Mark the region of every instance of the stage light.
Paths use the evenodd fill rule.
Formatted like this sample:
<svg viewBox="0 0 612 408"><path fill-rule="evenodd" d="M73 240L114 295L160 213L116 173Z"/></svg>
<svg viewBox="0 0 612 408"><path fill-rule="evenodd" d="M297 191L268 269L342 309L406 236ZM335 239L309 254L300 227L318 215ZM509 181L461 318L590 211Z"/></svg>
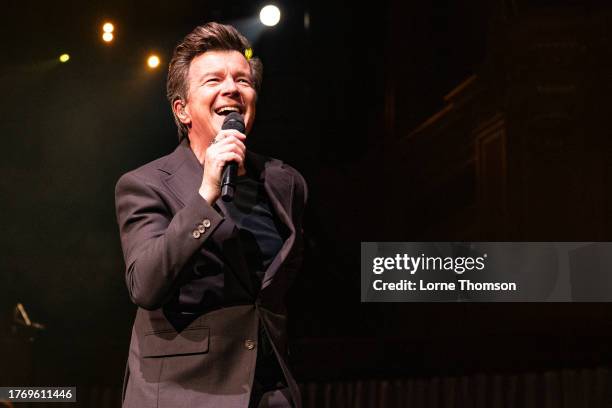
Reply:
<svg viewBox="0 0 612 408"><path fill-rule="evenodd" d="M108 32L104 32L102 36L103 41L107 42L108 43L112 41L113 41L114 37L112 33Z"/></svg>
<svg viewBox="0 0 612 408"><path fill-rule="evenodd" d="M275 26L280 20L281 14L279 8L273 5L267 5L261 9L260 14L260 19L263 24L267 26Z"/></svg>
<svg viewBox="0 0 612 408"><path fill-rule="evenodd" d="M106 33L112 33L114 30L114 25L112 23L108 22L103 25L103 31Z"/></svg>
<svg viewBox="0 0 612 408"><path fill-rule="evenodd" d="M70 58L69 54L65 53L63 54L59 57L59 61L63 63L67 62Z"/></svg>
<svg viewBox="0 0 612 408"><path fill-rule="evenodd" d="M151 55L147 60L147 65L151 68L153 69L158 67L160 63L160 60L158 56L156 55Z"/></svg>

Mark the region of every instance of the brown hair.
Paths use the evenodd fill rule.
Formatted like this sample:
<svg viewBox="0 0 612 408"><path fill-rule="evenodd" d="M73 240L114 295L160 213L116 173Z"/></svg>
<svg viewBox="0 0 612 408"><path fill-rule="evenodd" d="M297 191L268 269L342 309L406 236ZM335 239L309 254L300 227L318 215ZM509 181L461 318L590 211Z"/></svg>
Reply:
<svg viewBox="0 0 612 408"><path fill-rule="evenodd" d="M232 26L220 24L215 22L210 22L197 27L182 40L176 47L169 65L167 80L167 97L172 107L176 100L187 101L188 91L188 76L190 64L195 57L208 51L229 51L233 50L243 53L251 46L247 39ZM263 66L259 58L250 58L249 61L254 88L258 93L262 82ZM179 142L188 135L187 126L181 122L173 109L174 120L178 128Z"/></svg>

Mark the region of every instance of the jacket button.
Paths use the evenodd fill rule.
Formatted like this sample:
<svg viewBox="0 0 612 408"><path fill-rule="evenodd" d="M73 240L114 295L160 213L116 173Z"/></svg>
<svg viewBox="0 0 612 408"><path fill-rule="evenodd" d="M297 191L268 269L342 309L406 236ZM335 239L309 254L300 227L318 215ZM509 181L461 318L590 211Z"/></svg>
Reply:
<svg viewBox="0 0 612 408"><path fill-rule="evenodd" d="M245 340L244 344L245 348L249 350L253 350L255 347L255 341L248 339L249 340Z"/></svg>
<svg viewBox="0 0 612 408"><path fill-rule="evenodd" d="M209 219L204 219L202 223L202 224L205 228L209 228L211 225L211 223Z"/></svg>
<svg viewBox="0 0 612 408"><path fill-rule="evenodd" d="M193 238L198 239L201 235L200 231L197 230L197 229L192 232L192 234Z"/></svg>
<svg viewBox="0 0 612 408"><path fill-rule="evenodd" d="M204 225L200 224L197 226L197 230L202 234L205 232L206 228L205 229Z"/></svg>

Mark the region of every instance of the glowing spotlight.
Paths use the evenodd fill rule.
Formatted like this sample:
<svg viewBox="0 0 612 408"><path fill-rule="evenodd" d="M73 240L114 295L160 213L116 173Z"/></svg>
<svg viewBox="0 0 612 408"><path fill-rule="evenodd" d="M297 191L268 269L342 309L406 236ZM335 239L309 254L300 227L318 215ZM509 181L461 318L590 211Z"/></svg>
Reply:
<svg viewBox="0 0 612 408"><path fill-rule="evenodd" d="M267 5L261 9L260 14L260 19L263 24L267 26L275 26L280 20L281 14L279 8L273 5Z"/></svg>
<svg viewBox="0 0 612 408"><path fill-rule="evenodd" d="M65 53L59 57L59 61L62 63L63 63L67 62L70 58L69 54Z"/></svg>
<svg viewBox="0 0 612 408"><path fill-rule="evenodd" d="M153 69L158 67L160 63L160 60L158 56L156 55L151 55L147 60L147 65L151 68Z"/></svg>
<svg viewBox="0 0 612 408"><path fill-rule="evenodd" d="M109 43L114 40L114 36L113 34L109 32L105 32L102 36L103 41Z"/></svg>
<svg viewBox="0 0 612 408"><path fill-rule="evenodd" d="M112 33L114 30L114 25L112 23L108 22L103 25L103 31L106 33Z"/></svg>

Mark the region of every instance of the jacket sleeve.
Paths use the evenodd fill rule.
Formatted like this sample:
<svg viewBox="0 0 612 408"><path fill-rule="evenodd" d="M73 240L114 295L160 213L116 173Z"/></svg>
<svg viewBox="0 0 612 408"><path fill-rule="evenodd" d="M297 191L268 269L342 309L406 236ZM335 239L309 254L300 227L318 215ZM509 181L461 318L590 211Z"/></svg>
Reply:
<svg viewBox="0 0 612 408"><path fill-rule="evenodd" d="M158 188L133 173L127 173L118 180L115 191L115 203L123 253L126 266L126 281L130 297L136 305L149 310L157 309L166 302L179 278L179 274L189 260L219 225L224 218L196 192L181 210L172 215L161 196Z"/></svg>

